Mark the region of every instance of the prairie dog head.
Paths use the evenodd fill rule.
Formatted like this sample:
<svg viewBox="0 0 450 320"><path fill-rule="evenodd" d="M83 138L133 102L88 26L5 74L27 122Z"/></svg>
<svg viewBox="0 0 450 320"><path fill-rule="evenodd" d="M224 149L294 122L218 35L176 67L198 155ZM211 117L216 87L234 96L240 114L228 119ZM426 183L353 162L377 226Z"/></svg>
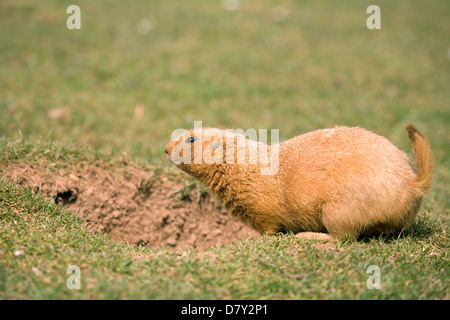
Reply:
<svg viewBox="0 0 450 320"><path fill-rule="evenodd" d="M209 171L210 165L221 165L226 163L223 150L226 149L226 132L215 128L196 128L184 132L172 139L165 147L165 152L168 156L169 161L184 171L196 177L203 176L205 172Z"/></svg>
<svg viewBox="0 0 450 320"><path fill-rule="evenodd" d="M222 130L214 128L194 128L175 136L165 147L165 151L168 156L169 161L182 170L198 178L208 173L211 174L212 168L218 168L218 166L231 165L254 165L260 167L262 175L272 174L278 170L278 148L275 148L275 152L266 144L252 140L247 139L245 135L226 130ZM275 171L271 164L275 164ZM270 169L267 168L270 162Z"/></svg>

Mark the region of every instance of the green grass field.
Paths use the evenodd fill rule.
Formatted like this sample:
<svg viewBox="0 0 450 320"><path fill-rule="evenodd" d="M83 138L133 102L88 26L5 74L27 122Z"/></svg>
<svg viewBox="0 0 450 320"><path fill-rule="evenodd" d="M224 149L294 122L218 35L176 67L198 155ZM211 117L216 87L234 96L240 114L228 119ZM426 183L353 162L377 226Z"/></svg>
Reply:
<svg viewBox="0 0 450 320"><path fill-rule="evenodd" d="M280 129L280 137L284 139L309 131L337 125L360 126L386 137L402 149L413 154L403 125L410 121L425 134L433 148L436 165L434 187L424 200L418 219L411 230L397 237L381 237L358 242L336 242L331 245L302 241L291 235L259 238L211 248L205 251L185 250L180 253L166 248L135 247L110 241L109 236L85 232L84 222L66 210L37 195L0 177L0 299L401 299L449 299L450 144L450 1L378 1L381 11L381 30L369 30L366 26L368 1L241 1L236 11L225 10L223 1L135 1L131 3L107 1L76 1L81 9L81 30L66 29L67 3L54 0L38 4L30 0L2 0L0 6L0 175L3 166L10 162L43 164L56 161L61 165L78 162L117 161L125 151L131 162L169 168L163 149L174 129L194 127L194 120L203 121L203 125L224 128ZM81 290L69 290L66 285L69 265L78 265L81 270ZM380 267L381 288L370 290L366 285L369 265Z"/></svg>

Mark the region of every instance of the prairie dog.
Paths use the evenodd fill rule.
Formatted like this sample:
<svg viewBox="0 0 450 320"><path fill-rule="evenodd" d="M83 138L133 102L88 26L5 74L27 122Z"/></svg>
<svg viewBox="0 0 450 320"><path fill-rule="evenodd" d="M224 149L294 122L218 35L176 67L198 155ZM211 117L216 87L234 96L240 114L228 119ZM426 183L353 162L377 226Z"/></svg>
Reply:
<svg viewBox="0 0 450 320"><path fill-rule="evenodd" d="M257 142L245 139L245 145L236 143L242 136L213 128L190 129L167 144L165 150L170 161L205 184L223 203L233 215L238 217L262 233L273 234L280 232L304 233L309 238L322 238L320 232L325 238L350 239L355 240L360 237L400 231L409 228L413 223L425 194L431 186L433 167L433 155L427 140L413 125L405 126L410 138L417 163L417 173L406 154L383 137L359 127L340 127L319 130L300 135L278 144L270 146L259 143L260 150L270 153L275 146L278 169L274 174L261 174L261 167L268 165L259 160L255 164L248 161L255 149L251 149ZM205 152L220 160L213 163L204 159L199 161L198 155ZM243 150L245 163L236 162L238 153ZM183 156L184 163L175 160ZM230 152L234 157L230 163Z"/></svg>

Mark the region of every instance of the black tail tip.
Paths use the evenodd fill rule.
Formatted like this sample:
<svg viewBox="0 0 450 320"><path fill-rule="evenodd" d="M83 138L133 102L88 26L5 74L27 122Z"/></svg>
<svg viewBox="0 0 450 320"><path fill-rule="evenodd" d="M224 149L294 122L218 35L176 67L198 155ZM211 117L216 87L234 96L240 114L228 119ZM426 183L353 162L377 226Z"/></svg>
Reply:
<svg viewBox="0 0 450 320"><path fill-rule="evenodd" d="M421 132L413 125L410 123L409 123L405 125L405 129L407 130L410 140L413 141L415 140L415 135L418 134L420 136L422 136Z"/></svg>

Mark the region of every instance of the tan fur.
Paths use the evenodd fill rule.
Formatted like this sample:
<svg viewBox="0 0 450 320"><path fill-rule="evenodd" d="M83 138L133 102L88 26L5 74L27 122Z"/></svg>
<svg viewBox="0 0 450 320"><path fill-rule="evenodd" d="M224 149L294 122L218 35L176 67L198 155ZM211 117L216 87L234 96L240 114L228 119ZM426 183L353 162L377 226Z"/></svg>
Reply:
<svg viewBox="0 0 450 320"><path fill-rule="evenodd" d="M261 175L262 163L250 164L231 164L227 163L215 164L179 164L178 167L203 182L220 199L233 215L238 217L262 233L274 234L287 231L312 233L316 232L327 233L336 238L356 239L361 236L400 231L411 226L416 216L424 194L431 186L433 159L429 144L420 132L413 126L409 124L406 128L412 143L417 163L417 176L407 156L386 139L362 128L339 127L314 131L293 138L279 144L279 171L273 175ZM225 131L212 128L203 128L199 133L204 136L206 134L216 137L210 141L202 141L201 151L209 145L223 139L224 162L228 139L238 140L239 135L226 136ZM198 135L199 131L192 129L167 144L165 149L170 161L173 148L179 143L184 143L187 137ZM246 140L245 153L248 160L248 145L256 142ZM190 154L193 161L195 153L194 147ZM269 152L272 146L263 145ZM233 150L237 155L237 147Z"/></svg>

